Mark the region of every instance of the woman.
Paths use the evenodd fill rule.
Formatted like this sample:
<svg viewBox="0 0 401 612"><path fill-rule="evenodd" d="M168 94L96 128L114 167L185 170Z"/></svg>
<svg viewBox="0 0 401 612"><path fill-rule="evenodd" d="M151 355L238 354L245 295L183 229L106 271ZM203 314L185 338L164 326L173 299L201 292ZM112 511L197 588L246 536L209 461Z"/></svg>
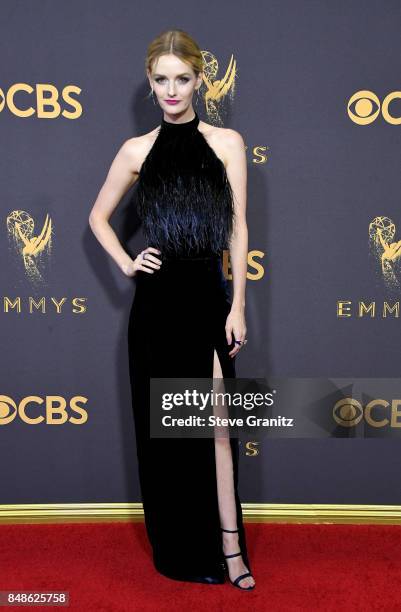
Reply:
<svg viewBox="0 0 401 612"><path fill-rule="evenodd" d="M225 437L184 439L158 438L150 436L150 378L235 378L235 357L246 341L246 328L244 312L248 241L245 216L246 200L246 163L244 141L235 130L214 127L200 120L192 105L193 94L201 87L203 62L199 46L182 29L162 33L148 47L146 70L154 102L156 98L163 112L160 126L147 134L125 141L115 158L90 215L90 225L97 238L125 274L136 278L136 291L130 314L128 334L130 377L140 482L147 532L152 548L155 567L162 574L173 579L221 585L226 571L231 583L244 590L254 589L255 581L250 571L241 507L238 495L238 440ZM149 246L133 259L123 249L108 221L121 198L135 182L138 211ZM220 258L225 247L230 249L234 292L231 304Z"/></svg>

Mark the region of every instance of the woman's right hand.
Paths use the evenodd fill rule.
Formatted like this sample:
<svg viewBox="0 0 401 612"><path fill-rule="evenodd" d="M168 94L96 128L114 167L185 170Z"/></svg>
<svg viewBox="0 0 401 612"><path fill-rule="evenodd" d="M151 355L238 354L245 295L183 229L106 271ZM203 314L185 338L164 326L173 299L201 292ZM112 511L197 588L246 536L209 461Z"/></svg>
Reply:
<svg viewBox="0 0 401 612"><path fill-rule="evenodd" d="M135 259L128 264L123 265L123 271L126 275L130 277L134 277L138 270L153 274L155 270L159 270L162 263L163 262L151 253L159 254L162 252L153 247L148 247L140 252Z"/></svg>

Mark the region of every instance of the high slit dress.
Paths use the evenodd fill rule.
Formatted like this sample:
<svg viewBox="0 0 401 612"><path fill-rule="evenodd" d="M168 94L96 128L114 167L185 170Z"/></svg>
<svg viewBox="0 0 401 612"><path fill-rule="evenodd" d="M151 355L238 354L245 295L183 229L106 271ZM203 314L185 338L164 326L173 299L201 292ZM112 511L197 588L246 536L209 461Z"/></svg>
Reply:
<svg viewBox="0 0 401 612"><path fill-rule="evenodd" d="M169 123L162 118L159 132L141 168L137 182L136 203L148 244L160 250L161 268L151 273L139 270L136 275L136 289L129 317L128 336L129 367L140 485L147 533L153 553L153 562L157 571L171 579L216 584L224 583L224 563L218 502L214 438L156 438L150 436L150 378L213 378L214 349L219 357L223 377L235 378L235 358L228 356L235 343L227 344L225 325L231 306L228 284L222 269L222 252L228 246L234 219L233 195L224 165L198 129L199 118L196 112L193 119L183 123ZM239 455L238 438L230 437L233 465L233 473L237 524L228 528L239 528L239 543L245 565L251 570L248 558L242 512L238 491L238 467Z"/></svg>

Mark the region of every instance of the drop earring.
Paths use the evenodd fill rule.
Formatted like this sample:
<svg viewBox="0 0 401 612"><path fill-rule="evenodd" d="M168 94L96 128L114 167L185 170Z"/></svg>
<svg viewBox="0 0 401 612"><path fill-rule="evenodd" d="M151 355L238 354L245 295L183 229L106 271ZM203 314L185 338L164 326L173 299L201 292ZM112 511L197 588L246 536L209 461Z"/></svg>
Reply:
<svg viewBox="0 0 401 612"><path fill-rule="evenodd" d="M153 103L155 106L156 104L154 96L154 91L152 87L150 93L149 91L149 96L152 97Z"/></svg>

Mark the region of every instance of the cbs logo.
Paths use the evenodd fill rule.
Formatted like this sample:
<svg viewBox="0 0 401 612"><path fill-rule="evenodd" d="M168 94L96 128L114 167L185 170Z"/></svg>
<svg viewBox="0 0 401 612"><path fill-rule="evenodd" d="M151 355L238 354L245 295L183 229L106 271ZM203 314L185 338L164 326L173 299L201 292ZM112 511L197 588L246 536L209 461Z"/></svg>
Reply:
<svg viewBox="0 0 401 612"><path fill-rule="evenodd" d="M394 399L390 403L383 399L375 399L370 401L365 407L359 402L353 398L344 398L335 403L333 410L333 417L336 422L343 427L353 427L359 424L362 419L371 426L376 428L389 426L392 427L401 427L401 399ZM374 409L379 406L386 409L387 416L380 418L374 413Z"/></svg>
<svg viewBox="0 0 401 612"><path fill-rule="evenodd" d="M70 94L80 94L82 90L78 87L73 85L64 86L60 94L55 86L51 84L36 84L34 89L31 85L24 83L16 83L9 88L6 93L0 88L0 113L6 105L11 113L19 117L29 117L36 114L37 118L55 118L61 115L69 119L78 119L82 114L82 105ZM63 109L59 99L74 109L72 111Z"/></svg>
<svg viewBox="0 0 401 612"><path fill-rule="evenodd" d="M353 122L362 125L367 125L375 121L381 110L381 113L385 121L393 125L401 124L401 117L395 117L391 115L389 108L392 101L401 99L401 91L395 91L390 93L386 96L381 104L379 98L374 92L367 90L361 90L353 94L349 100L347 108L348 115Z"/></svg>
<svg viewBox="0 0 401 612"><path fill-rule="evenodd" d="M71 399L67 410L67 401L61 396L47 396L44 398L37 396L28 396L24 398L17 404L11 397L4 395L0 395L0 426L9 424L18 417L25 423L32 425L44 423L51 425L60 425L68 422L81 425L85 423L88 419L88 413L79 403L85 403L89 400L82 396L76 396ZM71 411L79 416L71 416Z"/></svg>

